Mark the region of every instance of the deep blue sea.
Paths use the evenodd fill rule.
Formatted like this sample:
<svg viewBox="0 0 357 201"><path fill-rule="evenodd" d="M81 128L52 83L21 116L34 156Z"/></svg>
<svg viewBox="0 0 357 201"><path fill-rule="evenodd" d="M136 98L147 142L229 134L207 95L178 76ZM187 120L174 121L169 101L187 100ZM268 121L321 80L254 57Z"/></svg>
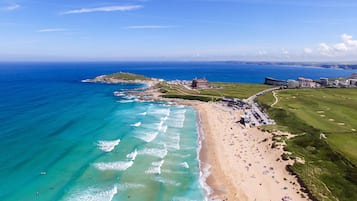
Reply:
<svg viewBox="0 0 357 201"><path fill-rule="evenodd" d="M137 85L114 85L85 83L79 82L83 79L92 78L99 75L122 71L143 74L147 76L169 80L178 79L191 79L197 77L204 77L212 81L262 83L267 76L283 79L296 78L300 76L316 79L323 77L345 77L356 71L318 68L254 65L246 65L216 62L162 62L78 63L0 63L0 201L57 200L79 200L84 201L131 200L136 201L205 200L205 190L201 180L198 156L198 136L195 111L189 107L168 105L164 103L140 102L133 97L112 95L114 91L122 92L143 86Z"/></svg>

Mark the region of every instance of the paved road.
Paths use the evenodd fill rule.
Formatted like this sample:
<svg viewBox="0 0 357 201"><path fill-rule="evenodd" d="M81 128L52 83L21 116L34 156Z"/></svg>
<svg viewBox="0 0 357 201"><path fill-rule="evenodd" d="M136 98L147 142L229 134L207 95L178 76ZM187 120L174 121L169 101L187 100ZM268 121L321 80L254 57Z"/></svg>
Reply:
<svg viewBox="0 0 357 201"><path fill-rule="evenodd" d="M251 109L250 109L247 111L246 111L250 117L251 121L251 123L253 123L257 126L267 124L275 124L275 122L274 121L270 119L268 115L262 111L260 109L257 104L253 101L259 96L272 91L280 89L280 87L275 87L273 88L266 89L257 93L246 99L247 104L250 105Z"/></svg>
<svg viewBox="0 0 357 201"><path fill-rule="evenodd" d="M246 99L248 104L252 104L254 102L255 98L266 93L276 90L280 89L280 87L276 87L272 88L266 89L257 93L253 95L247 99Z"/></svg>
<svg viewBox="0 0 357 201"><path fill-rule="evenodd" d="M272 92L275 99L275 101L272 105L271 103L271 107L275 106L278 102L279 100L276 92L274 91Z"/></svg>

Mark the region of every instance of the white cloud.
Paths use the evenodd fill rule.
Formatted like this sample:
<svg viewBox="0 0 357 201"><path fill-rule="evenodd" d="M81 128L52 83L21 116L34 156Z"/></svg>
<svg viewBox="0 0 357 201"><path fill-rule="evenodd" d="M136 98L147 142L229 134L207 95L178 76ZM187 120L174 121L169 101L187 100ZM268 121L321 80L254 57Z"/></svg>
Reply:
<svg viewBox="0 0 357 201"><path fill-rule="evenodd" d="M263 50L259 50L257 53L257 55L262 56L266 55L269 53L267 51Z"/></svg>
<svg viewBox="0 0 357 201"><path fill-rule="evenodd" d="M305 54L309 54L313 53L313 50L309 48L304 48L304 52Z"/></svg>
<svg viewBox="0 0 357 201"><path fill-rule="evenodd" d="M175 26L170 26L154 25L141 25L139 26L129 26L124 28L129 29L163 29L172 28Z"/></svg>
<svg viewBox="0 0 357 201"><path fill-rule="evenodd" d="M344 43L350 46L357 47L357 40L353 40L352 38L353 38L351 35L343 34L341 37Z"/></svg>
<svg viewBox="0 0 357 201"><path fill-rule="evenodd" d="M50 28L46 29L41 29L36 32L38 32L42 33L49 32L62 32L66 31L66 29L58 28Z"/></svg>
<svg viewBox="0 0 357 201"><path fill-rule="evenodd" d="M341 37L342 42L330 45L325 43L321 43L319 46L318 50L320 54L327 56L344 56L352 54L357 54L357 40L353 40L353 37L350 35L346 34L342 34Z"/></svg>
<svg viewBox="0 0 357 201"><path fill-rule="evenodd" d="M79 14L83 13L100 12L105 12L122 11L127 11L136 10L141 8L144 6L138 5L128 5L126 6L110 6L102 7L88 8L84 8L72 10L66 11L61 14L67 15L65 14Z"/></svg>
<svg viewBox="0 0 357 201"><path fill-rule="evenodd" d="M284 55L288 55L289 53L289 51L285 49L282 49L282 54Z"/></svg>
<svg viewBox="0 0 357 201"><path fill-rule="evenodd" d="M2 8L3 10L12 11L19 9L21 6L18 4L12 4L14 5L10 5Z"/></svg>

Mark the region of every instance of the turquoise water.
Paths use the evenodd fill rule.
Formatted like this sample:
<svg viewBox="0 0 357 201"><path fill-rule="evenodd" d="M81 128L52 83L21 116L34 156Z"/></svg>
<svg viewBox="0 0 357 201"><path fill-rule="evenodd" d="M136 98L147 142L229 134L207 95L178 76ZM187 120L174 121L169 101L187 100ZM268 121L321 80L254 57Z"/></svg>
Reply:
<svg viewBox="0 0 357 201"><path fill-rule="evenodd" d="M188 107L167 105L163 103L145 102L138 102L132 97L115 97L112 92L142 87L137 85L109 85L72 82L50 82L44 84L40 82L30 83L26 85L29 91L21 92L22 96L7 97L13 98L12 107L7 107L7 113L13 114L12 118L6 118L1 125L1 156L0 161L1 167L0 200L130 200L204 200L204 191L199 182L200 171L197 156L197 137L196 114L194 110ZM12 91L16 93L16 86L21 88L21 84L14 84ZM26 105L17 105L25 101Z"/></svg>
<svg viewBox="0 0 357 201"><path fill-rule="evenodd" d="M0 63L0 201L63 200L99 201L105 200L162 201L179 200L205 200L205 192L200 181L199 163L197 157L197 131L195 111L188 107L167 105L163 103L139 102L134 97L114 96L113 92L117 91L122 92L143 86L135 85L113 85L81 83L80 80L118 71L127 71L165 79L191 79L195 77L205 76L210 80L261 83L268 76L284 79L302 76L314 78L347 76L353 72L333 69L262 66L219 63L152 63Z"/></svg>

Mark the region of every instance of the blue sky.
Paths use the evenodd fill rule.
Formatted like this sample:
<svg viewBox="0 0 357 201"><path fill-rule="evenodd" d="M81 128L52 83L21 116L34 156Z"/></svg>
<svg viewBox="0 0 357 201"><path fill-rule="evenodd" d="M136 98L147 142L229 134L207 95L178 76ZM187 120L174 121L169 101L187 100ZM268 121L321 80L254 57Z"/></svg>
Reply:
<svg viewBox="0 0 357 201"><path fill-rule="evenodd" d="M90 0L0 0L0 60L105 60L109 61L118 60L240 60L267 61L271 60L280 61L357 61L357 1L353 0L196 0L113 0L106 1Z"/></svg>

